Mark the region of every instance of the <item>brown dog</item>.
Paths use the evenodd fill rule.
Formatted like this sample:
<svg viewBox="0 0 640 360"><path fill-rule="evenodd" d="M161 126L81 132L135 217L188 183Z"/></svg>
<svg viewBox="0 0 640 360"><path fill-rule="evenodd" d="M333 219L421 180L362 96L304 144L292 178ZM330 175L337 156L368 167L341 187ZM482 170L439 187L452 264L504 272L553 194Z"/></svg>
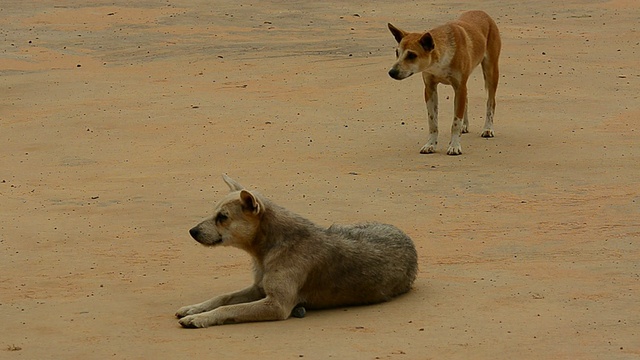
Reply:
<svg viewBox="0 0 640 360"><path fill-rule="evenodd" d="M237 292L221 295L201 303L181 308L175 313L183 327L204 327L229 323L275 320L282 320L291 316L304 317L304 307L312 309L378 303L409 291L417 273L417 254L412 240L395 226L376 223L321 228L309 221L273 203L254 192L249 191L225 175L224 180L232 191L215 207L214 216L191 229L190 233L195 240L206 246L233 246L246 251L252 256L254 267L254 284Z"/></svg>
<svg viewBox="0 0 640 360"><path fill-rule="evenodd" d="M433 153L437 144L438 130L438 110L437 87L439 83L451 85L455 91L453 124L451 130L451 139L447 151L449 155L461 155L460 134L468 132L467 99L467 81L471 73L478 65L482 64L485 86L488 92L486 118L481 137L494 137L493 122L496 102L495 97L499 76L498 60L501 48L501 40L496 23L483 11L464 12L457 20L435 28L425 33L408 33L388 23L389 28L398 43L396 52L397 60L388 73L391 77L398 80L404 79L416 73L422 73L425 86L424 94L429 120L429 137L427 143L421 148L420 153Z"/></svg>

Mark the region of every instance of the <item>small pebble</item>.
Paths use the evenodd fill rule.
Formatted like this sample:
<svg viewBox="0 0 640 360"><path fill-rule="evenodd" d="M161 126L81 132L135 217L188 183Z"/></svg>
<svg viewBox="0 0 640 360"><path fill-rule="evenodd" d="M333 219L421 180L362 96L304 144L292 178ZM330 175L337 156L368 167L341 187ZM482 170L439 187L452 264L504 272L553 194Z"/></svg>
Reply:
<svg viewBox="0 0 640 360"><path fill-rule="evenodd" d="M293 317L300 318L304 318L306 314L306 309L302 306L297 306L292 310L291 315Z"/></svg>

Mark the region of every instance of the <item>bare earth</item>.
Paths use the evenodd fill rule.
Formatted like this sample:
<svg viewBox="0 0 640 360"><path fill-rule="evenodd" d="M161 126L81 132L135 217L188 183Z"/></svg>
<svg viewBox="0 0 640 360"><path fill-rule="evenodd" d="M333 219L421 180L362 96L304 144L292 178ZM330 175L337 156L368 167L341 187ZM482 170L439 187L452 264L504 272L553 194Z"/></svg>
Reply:
<svg viewBox="0 0 640 360"><path fill-rule="evenodd" d="M486 98L479 68L468 86L471 133L462 136L463 156L445 155L453 109L451 88L440 86L440 140L436 154L418 154L428 135L420 75L396 82L386 74L394 59L395 41L386 28L387 21L407 30L423 31L479 6L480 2L312 1L149 1L1 1L0 10L0 359L557 359L639 359L640 350L640 1L483 1L482 6L496 21L504 38L494 139L480 138ZM199 330L181 329L173 315L179 307L246 286L251 280L248 254L229 248L206 249L189 238L188 229L206 216L227 189L219 175L226 173L284 206L322 225L374 220L398 225L414 239L419 252L420 271L413 292L381 305L309 312L304 319L222 326Z"/></svg>

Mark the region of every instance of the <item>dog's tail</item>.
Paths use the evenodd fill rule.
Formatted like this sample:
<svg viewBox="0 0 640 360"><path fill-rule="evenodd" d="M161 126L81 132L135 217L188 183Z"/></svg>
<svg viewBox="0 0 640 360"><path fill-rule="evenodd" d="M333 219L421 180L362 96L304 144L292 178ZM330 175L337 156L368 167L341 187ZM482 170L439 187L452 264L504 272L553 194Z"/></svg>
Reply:
<svg viewBox="0 0 640 360"><path fill-rule="evenodd" d="M485 58L483 59L482 64L485 89L489 91L496 86L499 75L499 68L498 63L501 50L501 39L499 30L494 20L487 16L487 19L489 23L489 28L487 34L487 38Z"/></svg>

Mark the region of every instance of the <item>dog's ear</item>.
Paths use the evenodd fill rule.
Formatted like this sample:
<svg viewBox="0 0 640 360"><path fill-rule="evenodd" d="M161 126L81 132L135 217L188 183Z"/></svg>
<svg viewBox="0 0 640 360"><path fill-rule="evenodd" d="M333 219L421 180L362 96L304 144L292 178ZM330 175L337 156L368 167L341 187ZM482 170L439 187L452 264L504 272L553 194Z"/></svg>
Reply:
<svg viewBox="0 0 640 360"><path fill-rule="evenodd" d="M406 32L396 27L390 23L388 23L388 27L391 32L398 43L402 42L401 41L407 34Z"/></svg>
<svg viewBox="0 0 640 360"><path fill-rule="evenodd" d="M420 43L424 49L426 51L430 51L434 49L435 45L434 46L434 41L431 34L427 31L420 39Z"/></svg>
<svg viewBox="0 0 640 360"><path fill-rule="evenodd" d="M239 191L244 189L244 187L234 180L225 174L223 174L223 179L225 182L229 187L231 191Z"/></svg>
<svg viewBox="0 0 640 360"><path fill-rule="evenodd" d="M261 200L249 191L245 190L241 190L240 197L243 209L248 211L255 215L260 214L264 210L264 206Z"/></svg>

